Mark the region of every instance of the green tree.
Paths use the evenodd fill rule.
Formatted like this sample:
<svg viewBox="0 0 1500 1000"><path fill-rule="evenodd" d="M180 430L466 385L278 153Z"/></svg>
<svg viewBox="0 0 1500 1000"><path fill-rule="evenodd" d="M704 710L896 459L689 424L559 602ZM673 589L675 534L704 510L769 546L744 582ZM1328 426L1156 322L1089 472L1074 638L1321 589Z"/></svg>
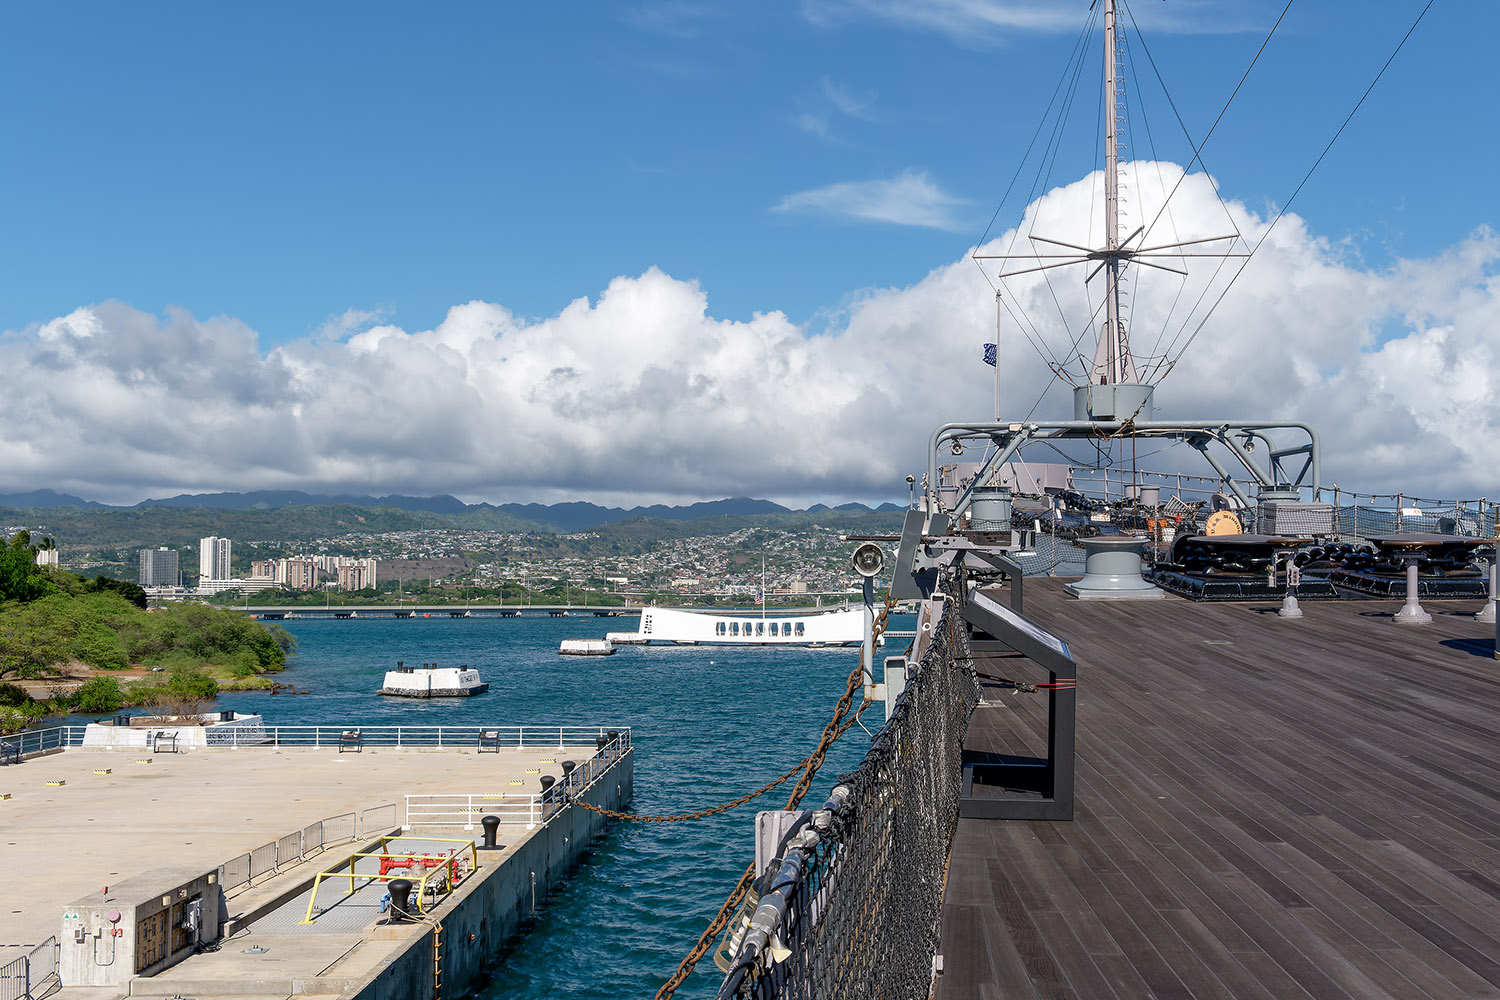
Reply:
<svg viewBox="0 0 1500 1000"><path fill-rule="evenodd" d="M38 546L32 544L29 532L21 529L0 548L0 602L11 601L30 602L56 590L44 571L36 564ZM50 540L42 539L45 544L50 545Z"/></svg>
<svg viewBox="0 0 1500 1000"><path fill-rule="evenodd" d="M119 684L114 678L96 676L84 682L75 693L72 700L72 707L78 712L88 714L105 714L116 711L123 706L124 696Z"/></svg>

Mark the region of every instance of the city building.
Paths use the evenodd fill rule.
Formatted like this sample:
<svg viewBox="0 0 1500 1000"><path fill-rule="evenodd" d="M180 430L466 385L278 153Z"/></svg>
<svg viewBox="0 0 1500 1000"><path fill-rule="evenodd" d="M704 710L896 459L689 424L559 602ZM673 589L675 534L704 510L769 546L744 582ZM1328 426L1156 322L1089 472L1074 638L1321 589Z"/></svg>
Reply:
<svg viewBox="0 0 1500 1000"><path fill-rule="evenodd" d="M154 587L176 587L180 585L179 559L178 552L164 546L154 549L139 549L139 583L143 588Z"/></svg>
<svg viewBox="0 0 1500 1000"><path fill-rule="evenodd" d="M346 590L359 590L376 587L376 559L363 559L341 558L336 567L338 588Z"/></svg>
<svg viewBox="0 0 1500 1000"><path fill-rule="evenodd" d="M201 580L228 580L233 575L230 568L231 558L231 539L213 536L201 538L199 551L200 561L199 575Z"/></svg>
<svg viewBox="0 0 1500 1000"><path fill-rule="evenodd" d="M197 589L197 595L207 595L219 593L229 590L237 590L243 593L251 593L275 587L275 582L267 578L253 579L228 578L224 579L209 579L200 577Z"/></svg>
<svg viewBox="0 0 1500 1000"><path fill-rule="evenodd" d="M280 561L281 577L278 582L291 589L300 590L313 590L318 586L319 570L316 562L309 558L293 558Z"/></svg>

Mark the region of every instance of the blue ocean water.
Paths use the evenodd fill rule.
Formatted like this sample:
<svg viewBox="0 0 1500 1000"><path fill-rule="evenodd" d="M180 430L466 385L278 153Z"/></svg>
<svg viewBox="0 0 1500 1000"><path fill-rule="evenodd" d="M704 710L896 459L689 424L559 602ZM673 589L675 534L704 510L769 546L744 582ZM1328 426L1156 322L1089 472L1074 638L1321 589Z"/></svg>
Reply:
<svg viewBox="0 0 1500 1000"><path fill-rule="evenodd" d="M633 630L635 619L526 617L449 619L288 620L300 650L280 679L309 695L243 693L220 696L221 707L263 714L269 724L382 725L562 724L630 726L636 753L634 811L644 814L681 813L725 802L780 775L813 748L858 658L858 650L626 646L609 657L562 657L556 652L561 639L602 637L608 631ZM651 996L694 943L752 857L754 811L785 806L789 785L727 813L686 824L613 823L572 876L539 903L537 919L478 995L483 998ZM374 693L395 661L475 666L491 689L480 697L429 701L382 698ZM839 773L853 769L869 742L857 725L833 748L804 806L822 804ZM711 997L722 977L706 957L678 996ZM866 712L865 724L873 732L884 718L879 705Z"/></svg>

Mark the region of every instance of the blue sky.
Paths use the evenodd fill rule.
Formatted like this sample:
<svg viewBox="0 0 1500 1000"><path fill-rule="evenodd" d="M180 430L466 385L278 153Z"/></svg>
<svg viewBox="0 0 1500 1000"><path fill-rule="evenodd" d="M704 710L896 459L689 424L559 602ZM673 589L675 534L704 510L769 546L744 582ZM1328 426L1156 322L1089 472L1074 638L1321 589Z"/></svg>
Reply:
<svg viewBox="0 0 1500 1000"><path fill-rule="evenodd" d="M15 330L112 297L153 313L177 304L200 316L235 315L271 344L304 335L346 309L379 310L410 328L434 325L452 304L482 298L537 317L649 266L703 282L716 315L738 318L773 308L806 322L861 287L909 283L978 239L1057 78L1087 4L1044 3L1046 30L980 29L934 4L926 27L883 14L881 4L110 4L8 6L3 16L4 136L0 328ZM1440 2L1296 206L1332 238L1350 237L1373 259L1430 252L1495 219L1496 127L1484 35L1500 28L1495 4ZM1284 199L1422 5L1408 0L1353 4L1297 3L1205 159L1228 193L1253 205ZM1280 3L1201 4L1136 0L1137 17L1178 18L1147 38L1185 118L1201 136L1280 8ZM915 171L951 199L948 230L775 210L788 195L833 184L894 178ZM1185 149L1164 106L1151 119L1163 153Z"/></svg>
<svg viewBox="0 0 1500 1000"><path fill-rule="evenodd" d="M811 0L798 4L13 4L0 11L0 131L8 153L0 163L0 329L14 356L41 371L59 370L49 324L105 305L68 329L109 331L114 354L87 362L92 377L113 364L111 428L136 399L208 404L156 373L152 395L130 374L179 357L207 366L198 381L254 405L261 375L270 399L344 370L318 346L374 327L441 341L452 309L473 301L495 305L496 365L511 357L501 328L566 326L565 306L583 297L595 308L613 281L632 278L632 302L698 295L708 320L751 328L756 313L783 313L788 337L854 339L883 290L913 290L964 257L994 213L1088 13L1086 0ZM1357 279L1389 277L1411 260L1438 260L1500 222L1491 42L1500 32L1500 4L1440 0L1294 206L1304 233ZM1263 218L1287 198L1423 5L1417 0L1330 4L1299 0L1204 153L1223 195ZM361 463L358 443L345 443L337 467L248 453L229 466L134 478L127 467L103 475L47 458L41 432L0 459L2 486L69 488L121 500L171 489L364 486L488 498L569 495L683 499L738 490L833 499L880 494L876 480L920 461L906 456L875 472L799 481L779 465L718 490L712 481L616 482L605 464L569 480L525 471L473 472L488 456L457 455L438 469L412 453ZM1203 135L1283 5L1276 1L1136 0L1129 6L1193 136ZM1185 163L1190 151L1152 81L1131 97L1150 117L1134 127L1129 156ZM1043 193L1088 175L1098 88L1086 73L1075 128ZM1404 301L1360 322L1389 340L1418 312L1445 323L1441 303ZM914 321L853 351L898 351L932 332ZM151 464L153 427L111 450ZM637 309L631 319L635 349L653 350L652 315ZM1031 175L1001 211L998 233L1021 218ZM1485 249L1460 285L1483 287L1495 265ZM276 369L237 383L234 366ZM310 435L298 408L288 433ZM900 365L861 377L899 378Z"/></svg>

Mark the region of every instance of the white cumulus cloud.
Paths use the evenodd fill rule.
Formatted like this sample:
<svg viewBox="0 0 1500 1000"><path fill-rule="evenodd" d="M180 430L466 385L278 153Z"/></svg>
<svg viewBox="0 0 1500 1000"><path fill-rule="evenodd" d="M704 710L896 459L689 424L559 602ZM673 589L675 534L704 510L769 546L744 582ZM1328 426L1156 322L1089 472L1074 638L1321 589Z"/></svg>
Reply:
<svg viewBox="0 0 1500 1000"><path fill-rule="evenodd" d="M993 417L994 370L980 363L981 345L996 336L994 291L966 253L904 287L862 290L832 328L811 333L772 308L743 322L714 317L708 290L655 269L615 279L594 298L579 298L555 315L533 320L482 300L455 306L432 330L408 330L380 315L350 312L305 338L262 351L254 331L230 317L197 318L177 309L153 316L118 302L101 303L0 338L8 391L0 399L0 490L48 487L116 503L180 492L282 488L458 495L467 499L697 499L746 493L786 500L905 497L903 476L923 470L927 437L940 422ZM1500 236L1483 228L1436 257L1366 269L1288 214L1157 391L1158 408L1165 417L1273 417L1304 420L1321 429L1325 480L1346 488L1447 496L1499 496L1500 432L1493 403L1500 389ZM1081 332L1080 353L1091 353L1094 325L1085 321L1097 300L1077 269L1007 280L1006 303L1062 361ZM1205 279L1133 274L1129 318L1135 350L1147 356L1173 339ZM1184 181L1158 242L1220 234L1230 224L1254 246L1269 220L1235 202L1222 209L1209 178L1199 174ZM1098 173L1048 193L1029 207L1019 232L1089 244L1089 207L1101 201ZM1000 405L1007 419L1026 417L1051 373L1008 314L1000 329ZM1036 416L1069 417L1067 393L1054 390L1035 410ZM1149 163L1140 173L1174 185L1181 168ZM997 252L1026 240L1008 231L982 249ZM1152 185L1140 184L1137 212L1153 212Z"/></svg>
<svg viewBox="0 0 1500 1000"><path fill-rule="evenodd" d="M785 196L775 207L776 211L786 213L805 213L954 231L966 224L954 212L965 203L942 190L924 171L907 170L893 178L841 182Z"/></svg>

